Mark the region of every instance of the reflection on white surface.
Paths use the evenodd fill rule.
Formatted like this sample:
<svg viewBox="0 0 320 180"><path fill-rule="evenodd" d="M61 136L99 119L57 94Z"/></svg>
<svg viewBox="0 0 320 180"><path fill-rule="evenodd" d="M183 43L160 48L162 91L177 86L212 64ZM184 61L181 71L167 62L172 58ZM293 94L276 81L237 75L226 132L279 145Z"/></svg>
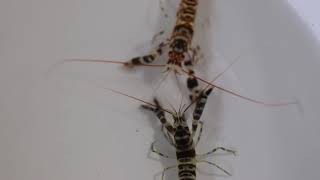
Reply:
<svg viewBox="0 0 320 180"><path fill-rule="evenodd" d="M319 9L320 5L320 1L316 0L288 0L288 1L296 10L301 17L309 26L314 32L318 38L319 40L320 38L320 14Z"/></svg>

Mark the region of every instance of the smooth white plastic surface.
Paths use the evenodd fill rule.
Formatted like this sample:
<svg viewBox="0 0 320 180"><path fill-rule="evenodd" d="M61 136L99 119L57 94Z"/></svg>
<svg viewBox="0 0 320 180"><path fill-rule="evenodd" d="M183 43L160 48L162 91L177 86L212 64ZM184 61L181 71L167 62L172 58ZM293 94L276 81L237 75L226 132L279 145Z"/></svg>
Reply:
<svg viewBox="0 0 320 180"><path fill-rule="evenodd" d="M151 100L156 86L162 76L163 69L153 69L139 68L128 73L117 65L89 63L71 63L55 66L61 60L71 58L105 59L122 61L134 56L149 52L153 35L163 29L170 33L177 3L171 0L165 5L169 18L165 19L161 14L158 0L116 0L90 1L6 0L0 2L0 93L0 179L9 180L66 180L145 179L161 178L159 174L165 166L176 164L174 160L155 160L148 155L150 144L156 139L160 139L158 146L162 151L172 154L173 150L168 144L163 143L159 125L155 117L138 109L140 103L110 92L100 87L113 88L147 100ZM216 83L228 89L253 98L269 102L298 100L301 104L281 107L268 107L252 103L217 90L210 98L203 117L205 124L204 133L198 148L199 152L207 151L218 145L235 148L239 154L235 157L229 156L212 156L211 160L219 164L232 173L233 177L213 176L198 173L198 179L283 180L319 179L320 145L319 141L320 115L319 106L320 98L319 43L307 25L286 1L272 0L202 0L200 6L200 15L198 19L196 41L202 46L205 57L197 66L198 74L209 80L213 78L239 56L239 59ZM164 97L162 101L179 104L180 94L172 83L164 82L157 95ZM198 168L204 171L223 174L212 167L203 164ZM167 180L177 179L175 170L168 172ZM163 103L169 108L169 103Z"/></svg>

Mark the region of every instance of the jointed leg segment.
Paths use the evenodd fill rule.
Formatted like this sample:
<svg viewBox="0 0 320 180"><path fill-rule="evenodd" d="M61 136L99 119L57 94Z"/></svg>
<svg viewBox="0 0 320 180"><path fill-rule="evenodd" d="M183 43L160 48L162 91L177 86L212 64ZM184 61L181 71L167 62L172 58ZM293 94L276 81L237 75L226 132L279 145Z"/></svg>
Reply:
<svg viewBox="0 0 320 180"><path fill-rule="evenodd" d="M176 147L176 145L173 139L173 138L169 132L167 131L166 130L162 124L161 132L162 131L164 136L169 143L174 147Z"/></svg>
<svg viewBox="0 0 320 180"><path fill-rule="evenodd" d="M154 145L156 141L154 141L151 145L151 151L154 153L158 154L158 155L163 157L166 158L172 159L174 158L162 153L155 148Z"/></svg>
<svg viewBox="0 0 320 180"><path fill-rule="evenodd" d="M199 134L197 140L195 142L195 146L197 146L200 140L202 134L203 128L203 122L201 121L199 121L200 127Z"/></svg>
<svg viewBox="0 0 320 180"><path fill-rule="evenodd" d="M156 108L151 106L146 105L142 105L141 107L147 110L154 112L160 121L161 123L168 132L172 134L174 133L174 129L170 122L167 121L165 115L165 114L161 106L156 98L155 97L154 102L156 106Z"/></svg>
<svg viewBox="0 0 320 180"><path fill-rule="evenodd" d="M195 109L193 113L192 130L192 135L194 136L197 130L198 126L198 124L202 115L204 109L209 95L211 94L212 90L212 88L209 89L204 91L201 91L199 95L196 100L196 102Z"/></svg>
<svg viewBox="0 0 320 180"><path fill-rule="evenodd" d="M212 150L206 153L199 155L200 156L207 156L214 153L219 150L226 151L224 152L233 153L231 154L236 155L236 151L231 149L229 149L222 147L217 147Z"/></svg>
<svg viewBox="0 0 320 180"><path fill-rule="evenodd" d="M201 160L203 161L198 161L198 163L206 163L215 167L222 171L229 176L231 176L231 173L230 173L218 165L209 161Z"/></svg>
<svg viewBox="0 0 320 180"><path fill-rule="evenodd" d="M162 177L161 180L164 180L165 171L169 170L170 169L176 168L178 166L176 165L172 166L171 166L164 168L164 169L162 173Z"/></svg>
<svg viewBox="0 0 320 180"><path fill-rule="evenodd" d="M159 44L157 49L154 50L154 51L147 55L135 57L130 60L130 61L125 64L128 67L133 67L138 65L149 64L155 61L155 59L161 56L163 52L163 48L169 44L163 42Z"/></svg>

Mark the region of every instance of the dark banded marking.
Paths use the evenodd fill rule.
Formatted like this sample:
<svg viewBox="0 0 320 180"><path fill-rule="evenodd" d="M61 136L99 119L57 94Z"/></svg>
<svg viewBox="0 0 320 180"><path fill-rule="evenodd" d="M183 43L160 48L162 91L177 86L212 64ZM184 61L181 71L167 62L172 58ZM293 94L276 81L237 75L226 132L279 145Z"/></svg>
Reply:
<svg viewBox="0 0 320 180"><path fill-rule="evenodd" d="M198 115L202 115L201 114L203 111L203 107L205 104L206 103L201 103L201 106L200 106L195 109L194 114Z"/></svg>
<svg viewBox="0 0 320 180"><path fill-rule="evenodd" d="M190 6L196 6L198 4L198 0L182 0L182 3L186 4Z"/></svg>
<svg viewBox="0 0 320 180"><path fill-rule="evenodd" d="M162 124L162 128L167 129L166 134L163 130L165 136L169 142L171 144L175 147L176 153L177 165L168 167L163 169L162 176L162 180L165 174L165 171L176 167L178 168L178 174L179 180L196 180L196 163L206 163L215 167L222 171L227 175L231 175L230 173L222 168L218 165L209 161L203 160L199 160L195 157L197 157L195 148L200 139L202 131L202 127L203 123L199 121L202 114L208 97L212 91L212 87L211 89L204 90L200 92L193 112L194 118L192 122L192 133L189 128L183 112L184 112L191 106L189 106L183 111L179 111L179 115L177 111L172 112L168 111L164 111L157 99L154 99L155 106L151 105L141 105L146 109L154 112ZM221 147L218 147L204 154L205 155L210 155L218 150L222 150L231 153L236 153L232 150ZM171 114L174 122L172 126L165 118L165 112ZM196 141L193 141L195 133L198 127L198 124L200 124L200 129L198 137ZM168 156L154 149L152 144L152 151L163 157L168 157Z"/></svg>
<svg viewBox="0 0 320 180"><path fill-rule="evenodd" d="M143 56L142 58L145 63L150 63L154 61L155 59L156 58L152 55L147 55L149 56Z"/></svg>
<svg viewBox="0 0 320 180"><path fill-rule="evenodd" d="M187 24L181 24L177 25L174 29L174 34L179 34L189 37L186 39L188 39L192 38L193 32L194 34L193 27L191 25Z"/></svg>
<svg viewBox="0 0 320 180"><path fill-rule="evenodd" d="M195 19L197 4L198 4L197 1L190 1L182 0L179 11L178 12L178 17L177 22L180 22L176 24L179 24L184 22L187 23L193 23Z"/></svg>
<svg viewBox="0 0 320 180"><path fill-rule="evenodd" d="M187 60L189 61L185 61L184 64L186 66L192 66L193 65L191 60Z"/></svg>
<svg viewBox="0 0 320 180"><path fill-rule="evenodd" d="M180 149L190 149L192 145L192 141L191 143L190 139L176 140L178 139L175 140L177 147L175 148Z"/></svg>
<svg viewBox="0 0 320 180"><path fill-rule="evenodd" d="M189 98L192 102L193 101L195 100L197 95L200 92L197 89L198 86L199 88L199 83L197 79L192 77L193 76L189 76L187 79L187 83L186 81L187 87L191 93L189 96Z"/></svg>
<svg viewBox="0 0 320 180"><path fill-rule="evenodd" d="M184 14L185 12L186 14L195 15L196 11L194 8L188 7L186 8L184 8L180 11Z"/></svg>
<svg viewBox="0 0 320 180"><path fill-rule="evenodd" d="M190 138L190 134L186 135L185 135L178 137L176 137L177 140L186 139Z"/></svg>
<svg viewBox="0 0 320 180"><path fill-rule="evenodd" d="M193 158L197 155L196 154L194 149L193 149L186 151L176 152L177 159L180 160L178 159L189 158Z"/></svg>
<svg viewBox="0 0 320 180"><path fill-rule="evenodd" d="M157 51L157 52L160 56L163 52L162 48L158 48Z"/></svg>
<svg viewBox="0 0 320 180"><path fill-rule="evenodd" d="M196 178L196 165L194 164L187 163L183 163L178 166L178 175L180 180L185 179L190 179L195 180Z"/></svg>
<svg viewBox="0 0 320 180"><path fill-rule="evenodd" d="M178 136L190 135L190 132L187 131L189 130L188 127L180 128L182 127L177 127L177 129L175 133L175 136L179 137Z"/></svg>
<svg viewBox="0 0 320 180"><path fill-rule="evenodd" d="M131 63L134 65L140 65L141 63L140 58L142 57L136 57L132 59L131 58Z"/></svg>
<svg viewBox="0 0 320 180"><path fill-rule="evenodd" d="M193 90L196 86L197 88L199 84L197 79L193 77L189 77L187 80L187 86L189 90Z"/></svg>
<svg viewBox="0 0 320 180"><path fill-rule="evenodd" d="M181 15L180 19L185 22L191 22L189 23L194 22L195 18L194 14L185 13L181 14Z"/></svg>
<svg viewBox="0 0 320 180"><path fill-rule="evenodd" d="M201 117L207 101L208 96L209 96L213 89L211 88L205 91L201 91L200 95L196 98L198 98L198 101L196 103L195 109L193 113L192 130L192 135L194 136L196 131L198 127L198 125L200 118Z"/></svg>
<svg viewBox="0 0 320 180"><path fill-rule="evenodd" d="M165 126L168 131L170 132L174 132L175 129L171 126Z"/></svg>
<svg viewBox="0 0 320 180"><path fill-rule="evenodd" d="M193 162L191 161L195 158L183 158L185 159L181 158L183 159L179 159L179 163L188 163Z"/></svg>
<svg viewBox="0 0 320 180"><path fill-rule="evenodd" d="M196 168L196 165L192 163L187 164L189 163L183 163L185 164L180 164L178 165L178 169L185 168L190 168L188 169Z"/></svg>
<svg viewBox="0 0 320 180"><path fill-rule="evenodd" d="M156 108L148 105L142 105L141 107L147 110L153 111L156 115L160 121L161 123L165 128L168 132L173 133L174 133L175 129L166 119L164 112L160 104L157 99L154 99L154 102L156 106Z"/></svg>
<svg viewBox="0 0 320 180"><path fill-rule="evenodd" d="M192 124L192 129L197 129L198 125L199 124Z"/></svg>
<svg viewBox="0 0 320 180"><path fill-rule="evenodd" d="M181 38L177 38L172 42L171 46L172 45L173 52L183 53L188 51L188 42ZM183 56L182 56L183 58L185 57Z"/></svg>
<svg viewBox="0 0 320 180"><path fill-rule="evenodd" d="M174 39L181 38L179 39L184 39L188 45L188 49L191 45L191 44L193 36L193 31L191 26L190 25L183 24L179 25L176 29L175 27L172 37L173 35L173 39L172 41L174 41ZM187 53L187 49L186 51L183 53Z"/></svg>
<svg viewBox="0 0 320 180"><path fill-rule="evenodd" d="M152 63L157 57L162 55L162 53L163 53L161 48L158 48L156 51L148 55L135 57L130 60L131 65L140 65L145 63L148 64Z"/></svg>
<svg viewBox="0 0 320 180"><path fill-rule="evenodd" d="M204 92L205 96L209 96L211 93L213 89L214 88L212 88L208 89L208 90Z"/></svg>
<svg viewBox="0 0 320 180"><path fill-rule="evenodd" d="M178 177L187 176L194 176L195 178L196 174L195 170L180 170L178 174L180 176Z"/></svg>

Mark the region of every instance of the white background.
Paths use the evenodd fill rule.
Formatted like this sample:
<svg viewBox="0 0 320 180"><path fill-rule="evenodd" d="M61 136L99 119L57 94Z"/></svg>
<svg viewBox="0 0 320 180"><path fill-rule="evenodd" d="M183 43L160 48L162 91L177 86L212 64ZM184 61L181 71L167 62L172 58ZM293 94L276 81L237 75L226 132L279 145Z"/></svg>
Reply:
<svg viewBox="0 0 320 180"><path fill-rule="evenodd" d="M143 179L151 179L167 165L174 164L174 160L155 160L148 155L150 144L156 139L162 139L156 119L137 108L141 103L133 101L107 91L100 87L109 87L123 91L149 101L154 94L153 89L161 77L161 69L137 69L132 72L126 72L116 65L88 63L57 64L63 59L76 58L123 60L150 51L151 37L161 29L170 31L177 2L170 0L165 6L170 18L163 18L159 9L159 1L137 0L95 0L91 1L57 0L1 0L0 5L0 146L0 179L11 180L28 180ZM199 152L206 151L218 144L235 148L238 152L238 156L215 156L210 159L232 172L232 177L198 175L200 179L257 179L262 180L279 179L284 180L319 179L318 169L320 160L319 125L319 95L320 89L319 78L319 44L315 30L320 25L297 7L303 7L293 0L294 9L286 1L272 0L223 0L203 1L200 5L200 9L196 40L202 47L206 58L199 63L203 77L210 80L238 57L238 62L216 82L226 88L257 99L270 102L288 101L296 98L301 104L282 107L268 107L252 103L217 90L210 98L203 117L205 124L203 139L198 148ZM167 99L178 101L180 93L171 90L170 83L164 83L165 88L161 88ZM173 153L168 144L163 143L157 146L164 152ZM220 172L202 164L199 169L220 174ZM175 171L171 171L166 179L177 179Z"/></svg>

